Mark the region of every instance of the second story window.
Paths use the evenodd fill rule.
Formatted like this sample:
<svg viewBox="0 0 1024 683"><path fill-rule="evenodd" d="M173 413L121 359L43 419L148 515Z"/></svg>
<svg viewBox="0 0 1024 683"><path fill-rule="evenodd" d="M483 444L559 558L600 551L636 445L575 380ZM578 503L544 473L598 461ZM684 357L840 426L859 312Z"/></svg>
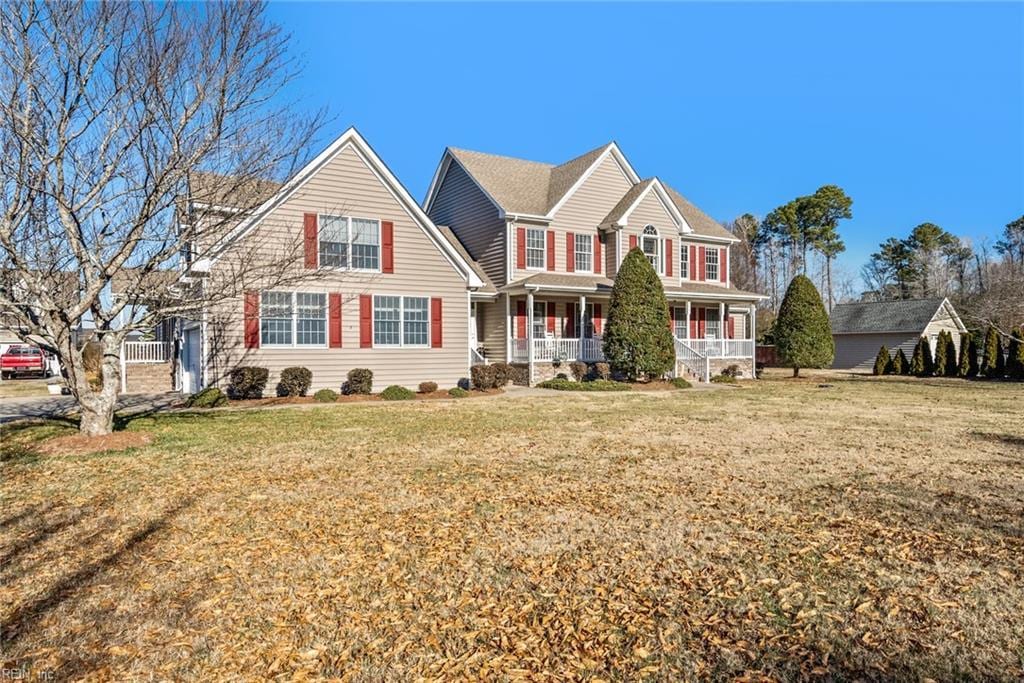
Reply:
<svg viewBox="0 0 1024 683"><path fill-rule="evenodd" d="M546 265L545 238L545 231L541 229L528 229L526 232L526 267L532 269L544 269Z"/></svg>
<svg viewBox="0 0 1024 683"><path fill-rule="evenodd" d="M705 279L709 281L718 281L719 277L719 250L710 248L705 250L706 251L705 262Z"/></svg>
<svg viewBox="0 0 1024 683"><path fill-rule="evenodd" d="M378 270L380 266L380 222L374 219L321 215L319 219L319 256L320 266L348 269L365 270Z"/></svg>
<svg viewBox="0 0 1024 683"><path fill-rule="evenodd" d="M573 241L575 254L574 261L575 271L580 272L593 272L593 236L582 234L576 234Z"/></svg>
<svg viewBox="0 0 1024 683"><path fill-rule="evenodd" d="M689 261L689 248L687 244L683 243L680 246L680 275L683 280L687 280L690 278Z"/></svg>
<svg viewBox="0 0 1024 683"><path fill-rule="evenodd" d="M662 273L661 262L661 242L657 230L653 225L649 225L644 228L641 240L641 246L644 253L657 273Z"/></svg>

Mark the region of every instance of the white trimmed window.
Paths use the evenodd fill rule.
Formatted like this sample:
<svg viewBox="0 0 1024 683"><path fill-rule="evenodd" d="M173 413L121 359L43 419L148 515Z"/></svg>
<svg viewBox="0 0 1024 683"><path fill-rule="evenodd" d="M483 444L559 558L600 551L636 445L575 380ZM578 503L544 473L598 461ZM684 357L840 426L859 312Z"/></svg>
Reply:
<svg viewBox="0 0 1024 683"><path fill-rule="evenodd" d="M322 293L312 293L269 291L261 293L260 312L260 324L261 346L326 346L326 295Z"/></svg>
<svg viewBox="0 0 1024 683"><path fill-rule="evenodd" d="M380 220L342 216L320 215L318 220L319 226L319 258L320 266L357 270L379 270L381 234Z"/></svg>
<svg viewBox="0 0 1024 683"><path fill-rule="evenodd" d="M719 316L719 310L715 308L705 308L705 337L709 339L722 339L721 328L721 322Z"/></svg>
<svg viewBox="0 0 1024 683"><path fill-rule="evenodd" d="M591 235L579 234L574 234L574 268L576 272L593 272L593 238Z"/></svg>
<svg viewBox="0 0 1024 683"><path fill-rule="evenodd" d="M689 248L687 244L683 243L680 246L680 275L682 280L689 280L690 276L689 263Z"/></svg>
<svg viewBox="0 0 1024 683"><path fill-rule="evenodd" d="M387 295L374 295L373 328L374 346L413 347L425 347L429 345L429 298Z"/></svg>
<svg viewBox="0 0 1024 683"><path fill-rule="evenodd" d="M591 303L587 303L584 308L584 313L582 325L582 338L592 338L595 336L594 321L594 304Z"/></svg>
<svg viewBox="0 0 1024 683"><path fill-rule="evenodd" d="M544 269L546 266L546 248L545 231L542 229L526 229L526 267L532 269Z"/></svg>
<svg viewBox="0 0 1024 683"><path fill-rule="evenodd" d="M547 336L547 327L546 323L547 313L547 306L546 302L540 301L535 301L533 305L533 319L532 323L533 333L533 337L542 339Z"/></svg>
<svg viewBox="0 0 1024 683"><path fill-rule="evenodd" d="M716 248L709 248L705 250L705 279L709 281L719 281L719 250Z"/></svg>
<svg viewBox="0 0 1024 683"><path fill-rule="evenodd" d="M660 274L662 273L662 243L657 230L654 226L649 225L644 228L641 238L641 247L643 252L648 259L655 271Z"/></svg>

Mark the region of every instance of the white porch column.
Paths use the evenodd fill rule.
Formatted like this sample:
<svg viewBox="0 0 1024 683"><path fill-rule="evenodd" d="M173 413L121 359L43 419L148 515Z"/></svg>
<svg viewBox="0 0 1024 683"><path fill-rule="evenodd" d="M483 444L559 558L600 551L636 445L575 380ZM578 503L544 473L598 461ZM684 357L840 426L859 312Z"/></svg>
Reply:
<svg viewBox="0 0 1024 683"><path fill-rule="evenodd" d="M690 322L691 318L691 301L687 300L685 308L686 312L686 318L685 337L688 341L690 338L690 332L691 326Z"/></svg>
<svg viewBox="0 0 1024 683"><path fill-rule="evenodd" d="M585 322L586 316L585 318L586 296L584 295L580 295L579 300L579 309L576 323L577 337L582 340L584 336Z"/></svg>
<svg viewBox="0 0 1024 683"><path fill-rule="evenodd" d="M752 303L750 307L749 318L750 316L750 323L748 336L751 341L751 358L754 377L757 380L756 357L756 303Z"/></svg>
<svg viewBox="0 0 1024 683"><path fill-rule="evenodd" d="M719 303L719 338L723 340L727 339L727 327L725 317L726 313L724 301ZM726 345L724 341L720 344L721 356L725 357L725 349Z"/></svg>
<svg viewBox="0 0 1024 683"><path fill-rule="evenodd" d="M528 387L533 385L534 354L533 331L534 329L533 292L528 290L527 293L527 333L526 337L528 353L527 355L528 361Z"/></svg>
<svg viewBox="0 0 1024 683"><path fill-rule="evenodd" d="M512 315L510 302L511 298L509 294L504 293L506 324L506 363L511 363L513 359L513 328L515 321Z"/></svg>

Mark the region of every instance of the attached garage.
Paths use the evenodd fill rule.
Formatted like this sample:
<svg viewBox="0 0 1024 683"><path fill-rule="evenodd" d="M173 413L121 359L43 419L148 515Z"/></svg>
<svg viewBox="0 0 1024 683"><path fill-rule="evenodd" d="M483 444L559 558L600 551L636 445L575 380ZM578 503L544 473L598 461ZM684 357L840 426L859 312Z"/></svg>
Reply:
<svg viewBox="0 0 1024 683"><path fill-rule="evenodd" d="M944 330L951 332L958 354L961 335L967 332L952 304L945 298L924 299L882 302L839 304L832 310L831 325L835 348L834 368L870 371L881 346L886 346L892 355L900 347L909 359L920 337L926 336L934 350L939 333Z"/></svg>

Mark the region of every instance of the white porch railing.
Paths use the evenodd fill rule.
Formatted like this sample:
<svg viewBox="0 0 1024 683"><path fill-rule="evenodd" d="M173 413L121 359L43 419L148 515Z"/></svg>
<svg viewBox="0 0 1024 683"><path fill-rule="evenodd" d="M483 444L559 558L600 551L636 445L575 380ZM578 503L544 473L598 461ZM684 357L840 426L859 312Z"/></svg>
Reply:
<svg viewBox="0 0 1024 683"><path fill-rule="evenodd" d="M488 364L486 358L475 348L470 348L470 365L484 364Z"/></svg>
<svg viewBox="0 0 1024 683"><path fill-rule="evenodd" d="M749 339L677 339L677 343L681 341L701 356L713 358L752 358L754 354L754 341Z"/></svg>
<svg viewBox="0 0 1024 683"><path fill-rule="evenodd" d="M550 362L556 358L562 361L575 361L596 362L604 359L601 338L555 338L533 339L533 360L541 362ZM523 339L514 339L512 345L512 357L514 361L528 361L529 340Z"/></svg>
<svg viewBox="0 0 1024 683"><path fill-rule="evenodd" d="M698 376L704 381L709 381L710 369L710 364L708 358L695 350L690 344L690 340L683 340L674 336L675 353L677 361L683 363L689 371Z"/></svg>
<svg viewBox="0 0 1024 683"><path fill-rule="evenodd" d="M124 342L123 347L123 359L125 363L161 363L166 362L169 358L169 344L165 342L153 341L140 341L138 342Z"/></svg>

